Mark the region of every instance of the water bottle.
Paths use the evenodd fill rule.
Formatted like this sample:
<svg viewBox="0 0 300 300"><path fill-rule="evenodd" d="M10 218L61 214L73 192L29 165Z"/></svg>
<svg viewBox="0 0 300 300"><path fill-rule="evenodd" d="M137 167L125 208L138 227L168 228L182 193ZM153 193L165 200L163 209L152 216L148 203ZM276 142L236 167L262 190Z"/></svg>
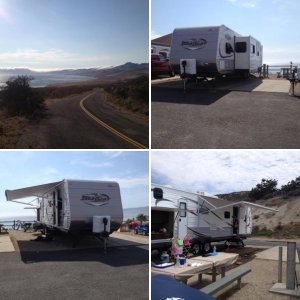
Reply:
<svg viewBox="0 0 300 300"><path fill-rule="evenodd" d="M161 258L162 263L169 263L169 256L167 252L165 251L164 251L161 256L160 258Z"/></svg>

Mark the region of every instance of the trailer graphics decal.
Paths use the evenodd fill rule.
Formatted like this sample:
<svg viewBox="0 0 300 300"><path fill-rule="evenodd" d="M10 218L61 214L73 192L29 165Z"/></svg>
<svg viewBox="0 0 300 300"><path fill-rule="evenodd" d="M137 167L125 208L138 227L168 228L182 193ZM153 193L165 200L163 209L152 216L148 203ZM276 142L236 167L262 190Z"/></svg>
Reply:
<svg viewBox="0 0 300 300"><path fill-rule="evenodd" d="M204 48L207 43L207 41L206 40L201 38L202 39L191 38L193 39L184 40L181 42L181 46L186 49L189 50L196 50Z"/></svg>
<svg viewBox="0 0 300 300"><path fill-rule="evenodd" d="M108 204L108 202L110 199L110 198L107 194L92 193L88 194L82 195L80 200L84 202L85 204L95 206L100 206Z"/></svg>

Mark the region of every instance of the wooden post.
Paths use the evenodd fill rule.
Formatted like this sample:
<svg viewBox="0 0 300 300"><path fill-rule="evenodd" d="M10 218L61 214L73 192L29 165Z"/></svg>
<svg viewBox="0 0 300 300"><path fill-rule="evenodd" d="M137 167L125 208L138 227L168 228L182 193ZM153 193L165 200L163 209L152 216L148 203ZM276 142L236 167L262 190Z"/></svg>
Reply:
<svg viewBox="0 0 300 300"><path fill-rule="evenodd" d="M280 245L279 250L278 266L278 282L281 283L282 283L282 248Z"/></svg>
<svg viewBox="0 0 300 300"><path fill-rule="evenodd" d="M287 289L294 290L295 288L295 262L296 246L296 242L287 242L287 270L286 287Z"/></svg>
<svg viewBox="0 0 300 300"><path fill-rule="evenodd" d="M224 267L221 267L221 277L224 278L225 277L226 267L222 266Z"/></svg>
<svg viewBox="0 0 300 300"><path fill-rule="evenodd" d="M216 280L216 268L214 265L212 268L212 282L215 282Z"/></svg>

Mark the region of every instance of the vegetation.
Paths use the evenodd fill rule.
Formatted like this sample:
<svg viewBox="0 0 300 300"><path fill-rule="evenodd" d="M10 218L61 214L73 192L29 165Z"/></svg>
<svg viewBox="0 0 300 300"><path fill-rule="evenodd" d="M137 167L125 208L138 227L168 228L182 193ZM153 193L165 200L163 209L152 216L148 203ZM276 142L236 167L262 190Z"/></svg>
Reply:
<svg viewBox="0 0 300 300"><path fill-rule="evenodd" d="M132 79L119 83L113 84L110 86L105 87L105 91L109 94L115 98L117 104L122 106L131 111L136 112L138 111L144 114L148 115L149 111L149 80L148 76L144 75L139 77Z"/></svg>
<svg viewBox="0 0 300 300"><path fill-rule="evenodd" d="M3 89L1 95L2 101L2 105L10 116L23 116L30 117L34 116L44 108L44 100L38 92L30 87L30 82L33 78L26 76L18 76L18 77L11 79L6 82L6 85Z"/></svg>
<svg viewBox="0 0 300 300"><path fill-rule="evenodd" d="M141 213L141 215L140 213L137 217L137 220L141 222L142 225L144 221L147 221L147 216Z"/></svg>
<svg viewBox="0 0 300 300"><path fill-rule="evenodd" d="M255 188L252 188L249 194L249 197L256 200L260 199L266 196L267 195L273 195L273 193L277 191L277 185L278 181L275 179L263 179L262 178L261 183L257 184Z"/></svg>
<svg viewBox="0 0 300 300"><path fill-rule="evenodd" d="M300 196L300 175L293 180L289 181L286 185L282 185L281 188L277 188L278 181L275 179L262 179L260 183L255 186L257 187L252 188L249 194L250 199L253 200L265 199L270 198L276 196L282 196L287 199L288 197L293 196Z"/></svg>
<svg viewBox="0 0 300 300"><path fill-rule="evenodd" d="M295 238L300 237L300 223L295 223L291 222L290 224L282 225L280 221L277 226L272 230L265 227L261 229L257 226L253 227L252 235L255 236L265 236L279 238Z"/></svg>
<svg viewBox="0 0 300 300"><path fill-rule="evenodd" d="M293 180L287 183L287 184L282 186L281 189L282 191L287 192L300 188L300 176L298 177L296 177L295 180Z"/></svg>

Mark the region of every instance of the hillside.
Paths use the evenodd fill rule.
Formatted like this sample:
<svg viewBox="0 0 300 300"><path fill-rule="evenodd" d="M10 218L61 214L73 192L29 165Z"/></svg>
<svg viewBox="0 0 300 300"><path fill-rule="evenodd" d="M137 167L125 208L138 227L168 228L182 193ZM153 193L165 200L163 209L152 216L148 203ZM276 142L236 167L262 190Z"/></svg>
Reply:
<svg viewBox="0 0 300 300"><path fill-rule="evenodd" d="M274 212L259 208L252 208L253 235L268 236L279 238L291 238L300 236L300 196L289 196L277 195L268 199L263 199L257 200L253 203L280 210L278 212ZM248 197L249 192L245 191L216 195L219 197L231 201L245 201L254 202Z"/></svg>
<svg viewBox="0 0 300 300"><path fill-rule="evenodd" d="M117 66L105 68L93 68L71 69L61 70L45 72L39 72L28 69L23 68L9 69L0 69L0 73L14 76L18 75L22 75L33 76L37 74L62 75L75 75L86 76L95 78L100 79L107 77L116 76L125 76L127 77L131 75L136 75L135 76L143 74L148 73L149 69L149 63L144 63L138 64L136 63L128 62L124 64Z"/></svg>

